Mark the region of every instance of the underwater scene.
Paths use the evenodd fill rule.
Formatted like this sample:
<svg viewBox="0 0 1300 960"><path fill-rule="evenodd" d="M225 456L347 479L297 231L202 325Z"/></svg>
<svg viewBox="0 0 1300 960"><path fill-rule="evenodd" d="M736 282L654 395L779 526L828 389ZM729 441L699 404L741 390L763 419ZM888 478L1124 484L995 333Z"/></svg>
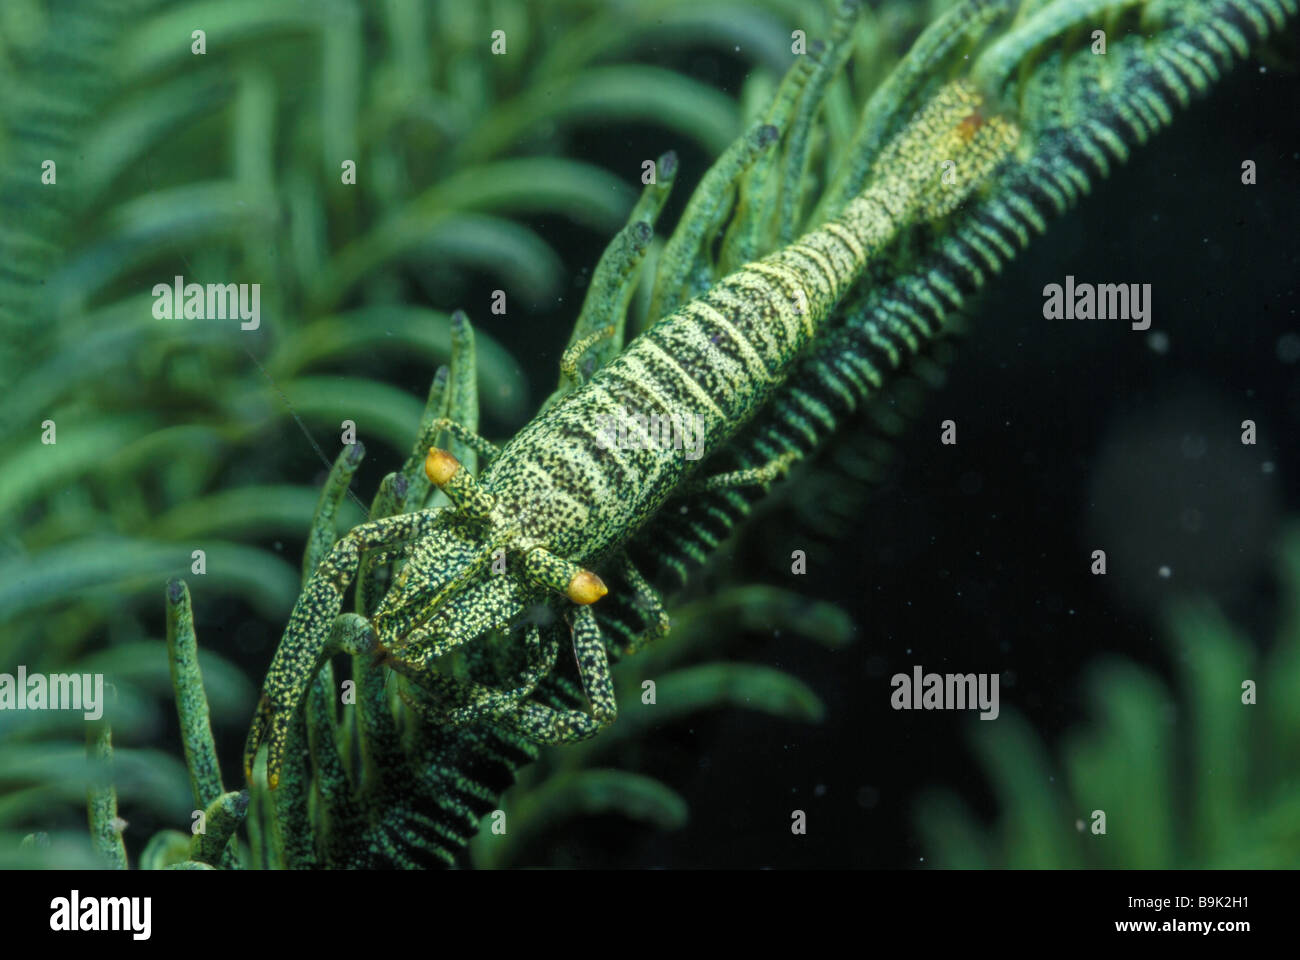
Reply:
<svg viewBox="0 0 1300 960"><path fill-rule="evenodd" d="M1300 89L1295 0L4 0L0 14L0 869L597 869L1293 869L1300 865Z"/></svg>

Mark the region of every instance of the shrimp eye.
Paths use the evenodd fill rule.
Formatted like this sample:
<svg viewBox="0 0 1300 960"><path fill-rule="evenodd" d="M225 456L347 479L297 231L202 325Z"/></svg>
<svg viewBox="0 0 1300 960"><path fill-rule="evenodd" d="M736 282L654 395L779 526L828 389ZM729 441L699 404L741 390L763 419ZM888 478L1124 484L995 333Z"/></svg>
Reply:
<svg viewBox="0 0 1300 960"><path fill-rule="evenodd" d="M567 588L567 597L576 604L585 605L593 603L608 593L608 589L601 579L593 572L586 570L579 570L572 578Z"/></svg>
<svg viewBox="0 0 1300 960"><path fill-rule="evenodd" d="M460 469L461 463L448 451L437 448L430 448L424 466L426 474L431 483L440 488L450 481Z"/></svg>

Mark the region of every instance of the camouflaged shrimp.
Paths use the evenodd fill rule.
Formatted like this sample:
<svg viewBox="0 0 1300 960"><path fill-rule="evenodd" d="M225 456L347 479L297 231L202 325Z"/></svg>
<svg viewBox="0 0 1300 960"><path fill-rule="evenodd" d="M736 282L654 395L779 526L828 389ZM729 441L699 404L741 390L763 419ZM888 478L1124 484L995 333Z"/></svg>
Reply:
<svg viewBox="0 0 1300 960"><path fill-rule="evenodd" d="M407 700L439 723L460 724L482 716L535 742L552 743L589 737L615 716L605 644L590 605L606 591L594 568L613 569L649 610L650 635L667 626L662 604L625 554L653 517L673 527L677 554L702 555L714 541L704 528L706 516L727 528L746 508L740 495L779 476L911 354L1006 260L1128 154L1241 55L1295 13L1295 0L1220 0L1207 4L1115 3L1102 0L965 0L926 32L868 109L847 162L819 206L840 215L773 255L755 261L754 217L723 240L722 263L746 264L715 283L690 273L690 256L670 263L671 283L656 283L650 315L664 317L578 389L558 399L500 451L475 434L470 416L428 423L422 437L447 431L464 450L490 460L478 481L449 451L430 449L417 482L440 486L452 507L391 516L379 508L320 559L325 543L307 552L313 569L269 672L244 758L249 772L262 742L268 743L268 781L277 784L295 711L327 652L376 653L434 701ZM557 661L556 632L528 624L511 683L502 690L453 678L436 661L562 597L577 605L572 629L577 665L592 713L550 707L528 699ZM609 450L595 426L618 409L703 418L707 453L724 445L737 468L703 479L690 476L695 463L669 450ZM1171 21L1150 40L1139 31L1114 44L1114 67L1095 57L1072 58L1063 71L1044 47L1051 39L1129 6ZM936 221L985 184L992 190L964 208L933 256L900 269L884 261L885 249L904 229ZM395 559L405 562L382 602L359 604L372 615L339 614L347 585ZM931 86L925 79L938 63L955 61L1010 10L1019 21L971 65L970 77ZM613 353L618 337L580 322L561 365L565 382L579 384L578 361L585 354ZM706 175L729 179L774 141L777 130L759 124ZM639 207L618 240L631 264L649 241L652 212ZM879 265L884 282L850 303L838 329L827 321L862 270ZM708 290L681 308L660 289ZM344 484L354 464L345 453L330 480ZM683 496L681 517L661 509L673 496ZM807 392L813 383L825 385L829 407ZM790 73L810 84L808 58ZM796 219L784 208L779 219L783 236ZM1025 73L1021 65L1041 55L1045 65ZM895 115L910 119L886 137ZM788 136L807 136L796 118ZM900 114L912 95L923 105Z"/></svg>
<svg viewBox="0 0 1300 960"><path fill-rule="evenodd" d="M249 776L261 743L268 743L268 783L277 785L293 716L324 652L334 645L378 652L388 665L454 706L442 719L455 724L487 713L537 743L584 740L613 719L616 710L604 643L590 606L608 591L592 568L612 563L647 595L653 591L620 554L620 548L687 480L694 464L676 451L645 443L635 450L610 447L595 430L597 422L624 409L702 423L705 453L717 449L764 404L864 267L905 227L946 216L1008 156L1018 137L1014 123L983 113L983 100L970 84L959 80L944 87L878 157L866 187L838 216L783 249L736 271L650 328L593 377L533 420L500 451L459 422L436 424L487 459L487 467L477 480L448 450L430 448L424 466L427 479L446 494L452 505L364 522L338 541L320 564L297 603L268 675L244 755ZM525 631L527 667L509 690L490 691L437 670L435 660L493 629L507 626L556 593L576 604L572 642L592 713L554 709L525 699L555 662L557 647L532 624ZM405 562L368 624L340 611L345 593L369 550ZM789 467L786 460L701 481L709 489L768 482ZM599 333L571 347L562 364L573 378L578 357L601 337ZM748 136L759 151L777 138L776 128L762 124Z"/></svg>

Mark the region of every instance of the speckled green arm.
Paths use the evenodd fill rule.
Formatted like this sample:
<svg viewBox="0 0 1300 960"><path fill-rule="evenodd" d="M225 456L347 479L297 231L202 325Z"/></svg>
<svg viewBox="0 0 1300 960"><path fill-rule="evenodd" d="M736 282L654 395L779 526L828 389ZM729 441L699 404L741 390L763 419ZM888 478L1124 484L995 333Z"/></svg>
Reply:
<svg viewBox="0 0 1300 960"><path fill-rule="evenodd" d="M127 857L122 835L123 824L118 815L117 794L112 782L112 756L111 729L106 722L87 724L87 757L89 770L87 792L89 825L93 849L111 869L127 869Z"/></svg>
<svg viewBox="0 0 1300 960"><path fill-rule="evenodd" d="M200 667L188 587L182 580L174 579L167 584L166 593L168 659L173 689L176 695L178 715L195 806L201 810L216 802L225 793L210 724L210 715ZM220 865L229 869L237 866L237 852L232 842L221 854ZM234 830L227 831L227 839Z"/></svg>

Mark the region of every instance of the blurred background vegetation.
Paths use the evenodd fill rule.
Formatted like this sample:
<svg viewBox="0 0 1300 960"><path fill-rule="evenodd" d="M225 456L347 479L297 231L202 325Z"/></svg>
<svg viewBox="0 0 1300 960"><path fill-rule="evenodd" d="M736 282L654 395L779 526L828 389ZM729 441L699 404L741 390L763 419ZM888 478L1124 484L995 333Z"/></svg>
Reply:
<svg viewBox="0 0 1300 960"><path fill-rule="evenodd" d="M1286 608L1273 641L1243 635L1213 602L1179 602L1169 609L1164 639L1177 670L1177 696L1154 671L1111 655L1090 664L1085 682L1092 720L1066 737L1056 759L1019 710L1007 709L997 722L975 726L970 739L998 799L997 822L985 825L951 792L931 794L920 805L916 822L934 853L934 866L965 868L1294 868L1300 864L1300 528L1293 524L1279 541L1278 572ZM1105 813L1105 833L1093 831L1096 810ZM1246 681L1253 685L1252 705L1244 704ZM1073 819L1075 832L1061 829Z"/></svg>
<svg viewBox="0 0 1300 960"><path fill-rule="evenodd" d="M6 0L0 9L0 420L7 428L0 472L0 670L105 672L115 690L116 779L133 854L156 829L188 824L190 807L164 653L162 590L169 576L188 577L226 782L242 782L236 763L259 682L298 590L297 561L342 420L353 419L371 452L353 484L366 497L407 451L433 370L449 356L449 311L463 306L476 324L485 434L508 437L541 402L596 258L635 200L642 161L676 148L683 162L667 225L706 167L769 96L789 60L790 30L825 31L826 6L811 0L328 1L310 5L241 0ZM1010 818L990 828L991 796L952 724L900 736L898 715L869 716L856 706L913 657L913 638L964 669L1003 669L1008 625L997 614L1036 592L1012 576L1019 599L986 582L960 604L934 599L935 539L987 508L971 485L1021 454L993 449L982 466L954 473L933 459L933 436L921 433L894 446L850 436L798 488L774 499L755 528L675 607L679 636L620 667L622 720L611 736L543 758L505 803L519 828L505 844L485 835L473 852L476 863L913 864L1152 862L1148 850L1096 860L1046 836L1088 813L1032 781L1039 769L998 767L1007 802L1035 805L1039 819ZM87 864L81 715L0 712L0 865ZM977 352L971 379L944 396L948 410L985 407L992 423L1027 396L1068 397L1065 420L1109 422L1053 378L1055 364L1095 370L1110 360L1061 331L1051 356L1035 337L1028 361L1006 345L1029 338L1014 320ZM1082 234L1114 259L1163 242L1134 231L1110 234L1110 211L1167 188L1163 207L1211 208L1146 173L1100 190L1089 219L1062 225L1006 279L1010 292L983 316L1011 316L1067 263L1085 265ZM829 136L834 132L945 2L874 2L857 35L856 69L827 92ZM1022 676L1038 671L1073 712L993 724L1011 755L1084 715L1070 693L1078 667L1102 648L1098 626L1034 624L1060 662L1015 661ZM180 273L190 282L261 283L262 326L154 319L150 289ZM1195 310L1207 318L1286 286L1286 206L1251 213L1250 231L1283 247ZM1266 372L1259 389L1294 427L1298 401L1272 354L1295 293L1260 321L1259 343L1219 345L1220 362ZM1295 809L1295 743L1278 734L1267 805L1230 809L1261 820L1257 840ZM1171 634L1207 638L1200 656L1248 662L1255 647L1204 611ZM684 716L638 716L639 678L650 673L701 693ZM1109 667L1130 721L1168 697L1148 667ZM1209 109L1230 128L1225 162L1232 164L1253 130L1240 83ZM916 834L908 826L916 788L944 783L973 797L974 814L947 798L928 805ZM1252 557L1262 556L1283 509L1300 510L1291 492L1271 495ZM825 816L805 846L791 846L788 810L801 805ZM1183 750L1220 749L1237 728L1215 713L1203 738L1177 740ZM1118 770L1102 734L1080 762L1106 783ZM819 577L789 582L791 547L808 549ZM1222 828L1226 800L1208 820L1168 821L1167 832ZM1233 604L1267 605L1268 594L1234 580ZM1029 470L1019 497L1066 487ZM1196 767L1170 767L1167 794L1195 782ZM835 728L792 732L790 719L818 721L830 711ZM1075 456L1084 460L1105 444L1078 431ZM1063 432L1049 417L1033 441L1046 461L1045 437ZM1117 367L1116 383L1141 384L1145 369ZM507 55L485 56L496 29L506 31ZM1278 451L1278 475L1294 476L1294 452ZM45 159L57 160L57 185L38 182ZM505 316L488 312L495 289L508 292ZM356 186L341 184L342 161L356 161ZM57 445L39 442L44 420L57 423ZM47 834L50 847L19 847L33 830ZM192 550L206 551L206 574L191 574ZM1149 270L1187 271L1183 253ZM1132 628L1160 620L1152 599ZM192 30L205 30L206 54L192 54ZM1077 512L1056 541L1079 537ZM709 659L742 651L749 665ZM860 481L886 482L868 498ZM362 516L345 502L344 525Z"/></svg>

